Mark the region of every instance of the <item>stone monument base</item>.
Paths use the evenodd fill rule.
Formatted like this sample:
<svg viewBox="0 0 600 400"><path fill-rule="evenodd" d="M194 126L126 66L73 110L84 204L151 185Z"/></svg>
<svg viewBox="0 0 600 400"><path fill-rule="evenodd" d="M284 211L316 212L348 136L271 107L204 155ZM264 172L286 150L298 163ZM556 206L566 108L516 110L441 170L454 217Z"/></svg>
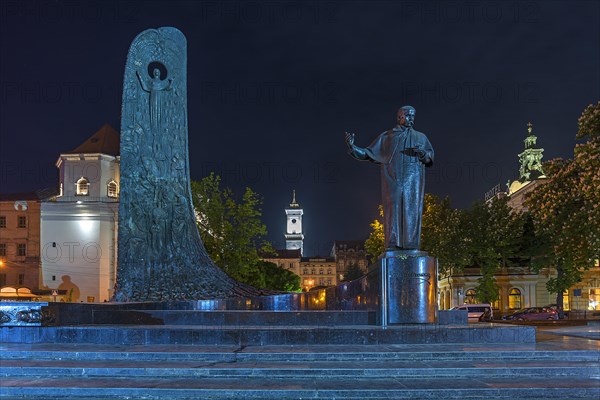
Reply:
<svg viewBox="0 0 600 400"><path fill-rule="evenodd" d="M437 286L436 260L425 252L412 250L397 250L384 252L381 257L381 276L386 278L381 279L380 300L380 324L384 326L391 324L417 324L436 323L437 304L436 300Z"/></svg>

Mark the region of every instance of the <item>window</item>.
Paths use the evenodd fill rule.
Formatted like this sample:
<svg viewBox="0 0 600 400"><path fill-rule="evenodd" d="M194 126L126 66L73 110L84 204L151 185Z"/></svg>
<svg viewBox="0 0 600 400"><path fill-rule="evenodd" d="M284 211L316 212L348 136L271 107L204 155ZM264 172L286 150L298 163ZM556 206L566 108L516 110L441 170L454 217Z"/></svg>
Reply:
<svg viewBox="0 0 600 400"><path fill-rule="evenodd" d="M7 244L4 243L0 244L0 256L6 256L6 245Z"/></svg>
<svg viewBox="0 0 600 400"><path fill-rule="evenodd" d="M520 290L516 288L512 288L509 292L508 301L508 305L509 309L521 309L521 294Z"/></svg>
<svg viewBox="0 0 600 400"><path fill-rule="evenodd" d="M25 274L19 274L18 277L18 284L20 285L24 285L25 279Z"/></svg>
<svg viewBox="0 0 600 400"><path fill-rule="evenodd" d="M324 279L320 279L319 281L319 285L322 286L324 286L325 282L325 281Z"/></svg>
<svg viewBox="0 0 600 400"><path fill-rule="evenodd" d="M476 298L476 293L474 289L468 289L465 293L465 303L468 304L475 304L477 303Z"/></svg>
<svg viewBox="0 0 600 400"><path fill-rule="evenodd" d="M0 287L5 286L6 284L6 277L7 277L5 273L1 273L0 276Z"/></svg>
<svg viewBox="0 0 600 400"><path fill-rule="evenodd" d="M308 269L306 268L303 270L303 274L307 275L308 273Z"/></svg>
<svg viewBox="0 0 600 400"><path fill-rule="evenodd" d="M569 291L567 290L563 292L563 309L564 311L568 311L570 310L569 297Z"/></svg>
<svg viewBox="0 0 600 400"><path fill-rule="evenodd" d="M17 244L17 256L26 256L26 244Z"/></svg>
<svg viewBox="0 0 600 400"><path fill-rule="evenodd" d="M314 268L311 269L311 274L314 275L316 274L316 269Z"/></svg>
<svg viewBox="0 0 600 400"><path fill-rule="evenodd" d="M18 220L17 227L20 228L26 228L27 226L27 221L26 216L18 216Z"/></svg>
<svg viewBox="0 0 600 400"><path fill-rule="evenodd" d="M0 216L0 228L6 228L6 216Z"/></svg>
<svg viewBox="0 0 600 400"><path fill-rule="evenodd" d="M76 195L78 195L85 196L89 194L89 180L86 178L82 177L77 181L76 186Z"/></svg>
<svg viewBox="0 0 600 400"><path fill-rule="evenodd" d="M600 289L594 288L590 289L589 290L589 305L588 309L591 310L600 310Z"/></svg>
<svg viewBox="0 0 600 400"><path fill-rule="evenodd" d="M294 265L293 262L290 262L289 265L289 269L293 269Z"/></svg>
<svg viewBox="0 0 600 400"><path fill-rule="evenodd" d="M327 274L330 275L331 273L331 269L329 269L331 268L327 269Z"/></svg>
<svg viewBox="0 0 600 400"><path fill-rule="evenodd" d="M114 181L112 181L107 184L107 193L108 197L117 198L118 196L118 186L116 182Z"/></svg>
<svg viewBox="0 0 600 400"><path fill-rule="evenodd" d="M322 268L319 270L319 274L322 275L324 274L324 270Z"/></svg>
<svg viewBox="0 0 600 400"><path fill-rule="evenodd" d="M497 299L493 301L491 305L494 310L500 310L500 299Z"/></svg>
<svg viewBox="0 0 600 400"><path fill-rule="evenodd" d="M332 285L332 283L331 279L328 279L327 281L327 285L330 286Z"/></svg>

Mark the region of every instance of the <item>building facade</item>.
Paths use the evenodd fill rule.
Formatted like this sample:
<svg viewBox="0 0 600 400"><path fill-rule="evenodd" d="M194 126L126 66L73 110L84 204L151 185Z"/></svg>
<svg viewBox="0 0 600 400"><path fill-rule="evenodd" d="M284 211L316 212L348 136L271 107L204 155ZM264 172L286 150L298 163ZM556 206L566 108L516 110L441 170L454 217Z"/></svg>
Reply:
<svg viewBox="0 0 600 400"><path fill-rule="evenodd" d="M286 217L286 234L285 232L286 246L286 250L300 250L300 253L303 254L303 239L304 239L302 222L303 210L296 201L295 189L293 192L293 198L288 208L285 209Z"/></svg>
<svg viewBox="0 0 600 400"><path fill-rule="evenodd" d="M334 286L338 284L336 265L336 260L332 257L302 257L300 263L300 270L301 286L303 290L307 291L315 287L323 287Z"/></svg>
<svg viewBox="0 0 600 400"><path fill-rule="evenodd" d="M355 265L359 267L363 273L367 273L368 261L364 245L364 241L356 240L338 240L334 242L331 252L331 256L336 260L337 277L340 282L344 280L345 276L350 265Z"/></svg>
<svg viewBox="0 0 600 400"><path fill-rule="evenodd" d="M497 314L506 314L521 308L543 306L556 303L556 295L548 292L545 286L549 279L556 276L554 268L546 268L538 273L534 273L527 268L517 267L503 268L495 275L496 283L499 287L499 299L492 305ZM524 141L524 151L519 154L519 179L509 183L506 192L494 190L491 196L486 196L488 201L495 197L503 197L508 196L508 205L517 212L528 211L524 203L528 194L547 181L541 165L543 149L535 148L538 139L532 132L533 128L530 122L528 128L528 135ZM478 268L466 268L461 272L451 272L446 275L438 277L439 309L448 309L466 303L477 303L477 292L478 280L481 276ZM573 286L563 294L564 309L568 311L600 311L600 266L597 261L584 273L582 281Z"/></svg>
<svg viewBox="0 0 600 400"><path fill-rule="evenodd" d="M61 154L56 163L60 179L60 193L49 201L43 202L41 208L41 225L42 283L45 288L59 290L66 293L64 300L75 302L97 302L108 301L112 296L116 275L116 256L118 217L119 179L119 135L111 126L105 125L74 150Z"/></svg>
<svg viewBox="0 0 600 400"><path fill-rule="evenodd" d="M41 203L45 196L50 195L47 190L38 192L10 194L0 194L0 288L8 286L19 288L26 287L34 293L39 293L40 285L41 264L40 253L40 215Z"/></svg>

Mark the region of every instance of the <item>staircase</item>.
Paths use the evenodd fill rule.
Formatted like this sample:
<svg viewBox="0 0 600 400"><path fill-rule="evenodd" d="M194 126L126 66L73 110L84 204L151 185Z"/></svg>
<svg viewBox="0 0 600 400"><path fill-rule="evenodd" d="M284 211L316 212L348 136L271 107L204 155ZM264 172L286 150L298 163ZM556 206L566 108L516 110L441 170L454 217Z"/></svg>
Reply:
<svg viewBox="0 0 600 400"><path fill-rule="evenodd" d="M474 399L600 399L600 350L539 350L535 344L480 345L476 344L395 345L297 346L215 346L147 345L139 346L68 344L2 344L0 398L7 399L282 399Z"/></svg>

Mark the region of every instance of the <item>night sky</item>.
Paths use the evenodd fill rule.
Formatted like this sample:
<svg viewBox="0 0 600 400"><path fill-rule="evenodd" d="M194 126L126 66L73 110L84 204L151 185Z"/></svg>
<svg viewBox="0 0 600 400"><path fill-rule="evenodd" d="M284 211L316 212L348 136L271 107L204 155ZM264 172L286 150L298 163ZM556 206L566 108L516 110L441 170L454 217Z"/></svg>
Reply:
<svg viewBox="0 0 600 400"><path fill-rule="evenodd" d="M455 207L467 207L495 185L517 177L518 159L529 120L533 123L539 146L545 149L544 159L572 156L578 117L586 105L600 100L600 3L596 1L540 1L504 2L422 1L208 2L43 2L1 1L0 6L0 192L29 191L58 185L58 172L54 165L60 153L74 149L107 122L119 130L123 71L129 45L137 34L148 28L175 26L186 35L188 43L188 94L191 179L199 179L214 171L222 176L224 184L240 194L247 185L264 197L263 218L275 247L284 247L285 206L290 203L293 188L304 211L305 255L328 254L334 240L366 239L380 199L378 166L353 160L346 152L344 131L355 132L357 145L367 146L378 134L394 126L396 110L407 103L417 108L415 128L428 136L436 152L435 166L428 172L426 191L450 199Z"/></svg>

